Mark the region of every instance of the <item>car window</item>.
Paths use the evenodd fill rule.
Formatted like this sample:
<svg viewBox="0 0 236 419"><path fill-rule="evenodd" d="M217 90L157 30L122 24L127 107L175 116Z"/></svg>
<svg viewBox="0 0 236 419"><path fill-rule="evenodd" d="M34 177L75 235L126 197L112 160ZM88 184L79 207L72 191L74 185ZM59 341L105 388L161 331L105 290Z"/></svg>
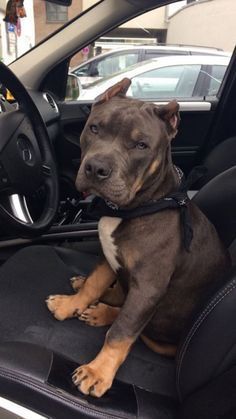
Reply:
<svg viewBox="0 0 236 419"><path fill-rule="evenodd" d="M226 66L214 65L211 68L211 72L209 75L210 80L209 81L209 86L208 88L207 95L211 96L215 96L217 94L223 78L227 67Z"/></svg>
<svg viewBox="0 0 236 419"><path fill-rule="evenodd" d="M127 53L113 56L105 58L97 62L97 75L100 77L106 77L125 69L130 66L137 63L138 61L138 56L139 52L137 51L138 52Z"/></svg>
<svg viewBox="0 0 236 419"><path fill-rule="evenodd" d="M182 98L187 100L192 97L196 101L204 101L206 96L215 96L219 90L227 66L235 45L236 28L233 16L236 9L236 3L231 0L223 0L231 4L230 8L224 7L222 1L218 0L181 0L149 11L114 28L75 54L71 59L70 73L78 74L82 88L82 100L92 100L102 93L100 89L102 80L106 89L123 77L129 77L133 79L132 93L138 98L144 98L157 101L163 99ZM169 76L163 77L158 69L158 77L152 77L156 82L151 86L147 87L147 79L146 85L142 87L140 71L134 76L129 76L134 64L140 66L152 59L164 60L172 57L173 59L168 66L173 68L168 70ZM170 77L176 67L183 61L184 68L177 68L178 76ZM84 67L88 59L91 67ZM166 67L163 60L161 67ZM75 70L81 66L79 73ZM197 60L200 55L202 60ZM145 78L152 79L149 75ZM200 65L202 70L198 72ZM167 84L163 84L164 78ZM149 71L144 69L143 73Z"/></svg>
<svg viewBox="0 0 236 419"><path fill-rule="evenodd" d="M153 58L159 57L163 57L171 55L188 55L188 53L187 51L183 51L173 50L174 51L169 50L163 51L156 49L157 50L145 51L145 60L147 60Z"/></svg>
<svg viewBox="0 0 236 419"><path fill-rule="evenodd" d="M168 98L172 97L179 98L187 98L192 97L201 67L201 65L182 65L177 66L173 66L155 69L138 75L132 79L131 89L131 93L133 97L145 99Z"/></svg>
<svg viewBox="0 0 236 419"><path fill-rule="evenodd" d="M78 77L81 76L88 76L90 71L91 65L92 64L86 64L80 67L80 68L73 71Z"/></svg>

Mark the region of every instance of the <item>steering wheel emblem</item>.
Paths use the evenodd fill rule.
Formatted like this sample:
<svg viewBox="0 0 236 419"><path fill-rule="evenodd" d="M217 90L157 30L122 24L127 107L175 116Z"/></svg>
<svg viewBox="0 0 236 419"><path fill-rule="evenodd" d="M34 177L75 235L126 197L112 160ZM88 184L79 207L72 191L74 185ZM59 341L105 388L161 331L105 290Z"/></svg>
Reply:
<svg viewBox="0 0 236 419"><path fill-rule="evenodd" d="M31 152L28 148L24 148L22 151L22 155L23 159L26 163L30 161L31 159L32 161L32 157Z"/></svg>
<svg viewBox="0 0 236 419"><path fill-rule="evenodd" d="M34 161L33 156L33 152L32 147L29 140L27 138L23 138L23 137L18 139L17 144L22 160L28 165L33 165Z"/></svg>

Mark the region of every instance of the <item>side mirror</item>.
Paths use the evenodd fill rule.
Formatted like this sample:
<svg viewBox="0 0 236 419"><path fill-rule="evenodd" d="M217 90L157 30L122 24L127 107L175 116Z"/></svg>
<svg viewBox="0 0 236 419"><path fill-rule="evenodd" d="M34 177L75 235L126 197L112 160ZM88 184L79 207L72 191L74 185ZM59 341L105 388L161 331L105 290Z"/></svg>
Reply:
<svg viewBox="0 0 236 419"><path fill-rule="evenodd" d="M80 95L82 88L81 83L78 77L74 74L69 73L67 79L66 91L66 95L65 100L68 101L73 100L77 100Z"/></svg>

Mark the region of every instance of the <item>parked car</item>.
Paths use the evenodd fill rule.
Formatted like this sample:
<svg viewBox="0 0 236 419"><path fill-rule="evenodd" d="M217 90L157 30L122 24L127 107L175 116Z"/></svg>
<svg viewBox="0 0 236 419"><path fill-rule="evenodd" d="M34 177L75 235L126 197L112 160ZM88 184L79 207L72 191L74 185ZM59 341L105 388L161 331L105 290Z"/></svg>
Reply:
<svg viewBox="0 0 236 419"><path fill-rule="evenodd" d="M94 57L79 65L71 69L71 73L76 74L80 79L82 87L86 87L97 80L99 80L113 75L113 74L126 69L130 66L150 59L156 57L165 57L171 55L205 55L228 56L231 54L219 49L189 46L181 45L183 46L165 45L167 46L159 45L157 46L133 46L119 47L110 51Z"/></svg>
<svg viewBox="0 0 236 419"><path fill-rule="evenodd" d="M172 56L152 59L133 66L114 75L95 82L85 89L80 93L79 100L93 100L108 88L126 76L133 81L127 93L128 96L142 99L153 100L172 98L180 99L209 96L216 96L223 78L230 59L229 57L209 56L205 55L201 56Z"/></svg>
<svg viewBox="0 0 236 419"><path fill-rule="evenodd" d="M197 308L183 334L176 359L154 353L138 340L133 346L127 359L118 371L112 388L100 399L80 393L72 384L72 374L77 365L91 361L102 346L107 329L88 326L76 318L63 322L56 321L45 307L45 297L55 293L73 293L69 279L78 274L85 276L91 272L101 256L97 224L88 214L89 198L76 191L74 184L81 158L80 137L94 100L66 100L69 62L74 54L107 32L141 14L167 3L162 0L125 0L119 1L103 0L69 21L62 27L17 59L8 68L0 62L0 79L3 94L7 88L12 94L10 101L0 98L0 259L0 417L40 419L44 418L63 419L118 419L214 419L219 418L232 419L236 417L235 383L236 343L236 216L236 127L235 120L236 98L236 52L234 52L217 95L179 100L181 121L178 133L172 142L172 154L175 165L180 166L187 176L195 165L204 165L206 172L194 185L197 192L193 199L215 226L225 246L229 249L234 267L223 279L216 273L215 288L202 296L201 306ZM226 33L228 40L235 27L235 2L214 0L189 3L183 10L183 15L193 8L207 10L193 23L187 20L191 33L202 38L200 22L207 23L206 43L210 33L220 42ZM70 15L64 9L49 7L50 16L61 19ZM43 19L42 8L47 4L39 0L35 12L41 25ZM229 29L229 19L222 18L223 11L233 17L233 26ZM216 83L218 91L218 75L207 76L206 80ZM181 212L188 233L189 221L185 212ZM74 99L72 92L78 87L73 82L68 96ZM168 243L164 243L161 255L169 251ZM224 26L215 23L218 8L220 20ZM14 32L10 37L9 52L15 37ZM133 310L141 304L138 298ZM207 22L212 16L214 25ZM206 75L202 70L198 78ZM161 106L162 98L155 103ZM182 36L182 24L178 29ZM25 6L33 3L24 1Z"/></svg>

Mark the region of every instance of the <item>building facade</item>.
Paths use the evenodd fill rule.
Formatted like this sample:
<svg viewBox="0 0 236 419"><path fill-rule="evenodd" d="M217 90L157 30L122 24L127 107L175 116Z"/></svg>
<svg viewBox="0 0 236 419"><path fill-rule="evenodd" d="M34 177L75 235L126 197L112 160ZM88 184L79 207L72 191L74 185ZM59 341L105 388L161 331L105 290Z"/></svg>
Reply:
<svg viewBox="0 0 236 419"><path fill-rule="evenodd" d="M199 0L188 4L187 4L175 13L170 16L168 22L167 43L175 43L206 46L220 48L226 51L233 51L235 45L236 35L236 0ZM217 26L217 32L215 29Z"/></svg>

